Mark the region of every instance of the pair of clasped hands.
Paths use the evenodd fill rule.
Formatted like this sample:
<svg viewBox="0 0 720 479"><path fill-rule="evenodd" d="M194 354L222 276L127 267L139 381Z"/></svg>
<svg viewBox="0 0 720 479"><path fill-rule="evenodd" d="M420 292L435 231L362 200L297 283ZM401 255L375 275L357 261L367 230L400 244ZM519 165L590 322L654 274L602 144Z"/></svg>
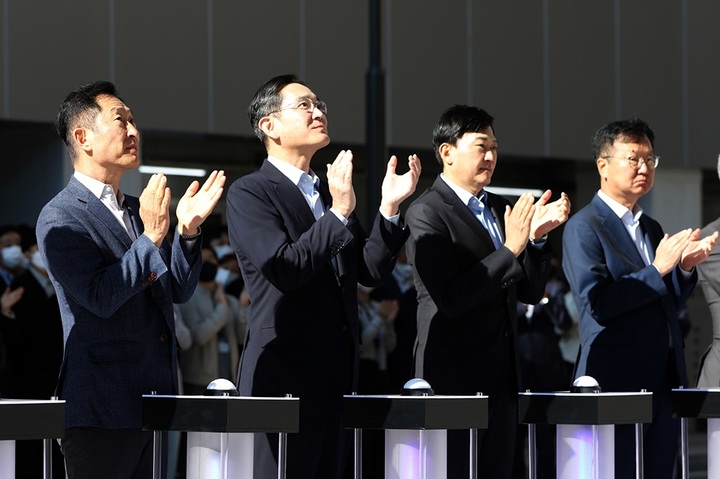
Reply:
<svg viewBox="0 0 720 479"><path fill-rule="evenodd" d="M511 250L516 257L522 253L530 240L538 240L544 237L550 232L565 222L569 218L571 203L566 193L562 192L560 198L552 202L548 203L552 195L551 190L546 190L536 202L531 192L523 193L518 199L513 207L507 206L504 214L505 228L505 241L504 246Z"/></svg>
<svg viewBox="0 0 720 479"><path fill-rule="evenodd" d="M655 254L655 258L653 264L662 277L671 271L679 264L682 269L689 272L697 265L705 260L715 246L718 240L718 231L700 240L701 229L696 229L688 228L673 235L665 234L659 244Z"/></svg>
<svg viewBox="0 0 720 479"><path fill-rule="evenodd" d="M176 210L178 232L185 236L192 236L198 233L200 226L212 211L222 195L226 178L224 172L215 170L210 175L201 187L198 181L193 181L178 202ZM151 175L147 185L139 197L140 205L139 213L144 225L144 235L148 236L158 248L169 231L170 217L169 207L172 193L167 185L167 177L161 173Z"/></svg>

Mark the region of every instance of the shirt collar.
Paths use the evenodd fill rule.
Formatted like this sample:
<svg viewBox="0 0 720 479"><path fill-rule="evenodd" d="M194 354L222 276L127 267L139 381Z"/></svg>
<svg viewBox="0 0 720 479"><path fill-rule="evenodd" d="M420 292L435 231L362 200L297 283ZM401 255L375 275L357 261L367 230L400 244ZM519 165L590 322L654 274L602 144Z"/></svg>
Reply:
<svg viewBox="0 0 720 479"><path fill-rule="evenodd" d="M268 156L268 161L280 171L285 176L296 185L301 188L302 184L301 181L304 175L309 175L315 185L320 180L312 170L310 170L309 174L291 164L272 156Z"/></svg>
<svg viewBox="0 0 720 479"><path fill-rule="evenodd" d="M641 215L642 217L643 212L642 208L636 203L634 206L632 211L613 199L601 190L599 190L597 194L600 199L607 204L614 213L626 224L631 225L639 222Z"/></svg>
<svg viewBox="0 0 720 479"><path fill-rule="evenodd" d="M463 188L457 185L450 180L441 172L440 178L452 189L462 202L463 204L468 205L471 199L474 195ZM484 189L477 195L477 199L482 202L483 198L486 194Z"/></svg>
<svg viewBox="0 0 720 479"><path fill-rule="evenodd" d="M82 184L89 189L94 196L101 200L105 197L109 198L111 202L115 204L118 208L124 201L124 194L119 191L116 194L111 185L102 182L77 171L75 171L73 176Z"/></svg>

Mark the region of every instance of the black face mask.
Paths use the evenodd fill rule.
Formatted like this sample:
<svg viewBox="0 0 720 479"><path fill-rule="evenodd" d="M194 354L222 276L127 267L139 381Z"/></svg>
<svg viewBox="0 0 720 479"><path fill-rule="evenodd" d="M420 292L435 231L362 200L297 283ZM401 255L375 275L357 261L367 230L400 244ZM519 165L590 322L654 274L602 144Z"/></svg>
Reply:
<svg viewBox="0 0 720 479"><path fill-rule="evenodd" d="M215 264L207 262L203 262L200 273L199 280L203 282L207 282L214 281L216 276L218 267Z"/></svg>

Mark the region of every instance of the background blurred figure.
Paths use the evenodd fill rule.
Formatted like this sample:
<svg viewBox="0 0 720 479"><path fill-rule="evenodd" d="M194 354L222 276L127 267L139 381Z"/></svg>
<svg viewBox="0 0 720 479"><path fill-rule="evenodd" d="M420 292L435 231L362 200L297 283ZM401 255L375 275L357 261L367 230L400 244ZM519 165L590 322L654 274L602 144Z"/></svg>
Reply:
<svg viewBox="0 0 720 479"><path fill-rule="evenodd" d="M697 266L700 283L712 317L712 341L708 349L701 358L697 387L704 388L715 388L720 387L720 248L715 248L710 254L706 261ZM701 238L720 231L720 217L704 227L701 232ZM720 157L718 163L718 174L720 177Z"/></svg>
<svg viewBox="0 0 720 479"><path fill-rule="evenodd" d="M49 400L54 394L63 354L63 331L57 296L48 276L45 265L35 244L28 250L30 261L28 268L14 278L10 288L14 290L20 288L25 292L13 308L14 316L14 332L12 353L9 359L15 374L15 398ZM16 478L43 478L43 441L28 441L16 441ZM64 459L57 441L52 441L52 465L53 477L65 477Z"/></svg>
<svg viewBox="0 0 720 479"><path fill-rule="evenodd" d="M417 329L417 297L413 279L412 266L408 263L405 247L403 247L398 255L397 262L391 276L371 292L371 297L374 301L393 300L397 302L398 308L396 319L392 324L396 335L396 347L388 353L387 362L389 389L389 393L399 393L406 382L412 378L413 364L413 352Z"/></svg>
<svg viewBox="0 0 720 479"><path fill-rule="evenodd" d="M186 303L179 305L182 320L191 333L192 343L190 347L182 351L181 358L185 395L201 395L211 381L221 377L233 381L239 359L237 329L239 321L238 299L226 295L221 285L216 282L217 264L207 261L202 264L198 285L192 296Z"/></svg>
<svg viewBox="0 0 720 479"><path fill-rule="evenodd" d="M393 325L398 313L398 301L387 299L377 301L371 300L371 293L373 289L358 284L358 316L360 323L361 342L360 347L360 367L358 387L358 394L388 394L390 390L387 362L388 354L395 349L397 340Z"/></svg>
<svg viewBox="0 0 720 479"><path fill-rule="evenodd" d="M567 290L565 283L557 275L557 271L553 270L554 276L547 283L545 294L539 303L532 305L518 303L518 336L517 340L521 385L521 389L537 392L567 391L571 383L572 371L568 369L561 352L559 341L563 331L570 327L571 320L565 308L564 295ZM537 479L553 479L556 475L556 442L555 425L540 425L536 427ZM527 477L527 473L519 473L525 466L526 455L522 446L526 443L527 426L520 425L518 431L518 442L515 477Z"/></svg>

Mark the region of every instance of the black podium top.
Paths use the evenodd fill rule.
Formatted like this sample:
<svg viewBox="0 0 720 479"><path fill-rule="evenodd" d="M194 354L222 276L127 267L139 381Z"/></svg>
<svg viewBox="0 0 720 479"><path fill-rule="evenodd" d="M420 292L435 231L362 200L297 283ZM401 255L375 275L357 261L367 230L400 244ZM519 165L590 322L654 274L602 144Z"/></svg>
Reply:
<svg viewBox="0 0 720 479"><path fill-rule="evenodd" d="M577 393L564 392L544 393L528 393L519 393L518 404L518 422L525 424L534 424L599 425L648 423L652 421L652 393L648 392L628 393Z"/></svg>
<svg viewBox="0 0 720 479"><path fill-rule="evenodd" d="M0 440L19 440L60 438L64 437L65 423L65 400L33 400L11 399L0 399Z"/></svg>
<svg viewBox="0 0 720 479"><path fill-rule="evenodd" d="M160 430L210 432L273 432L294 433L299 431L299 398L240 397L236 396L182 396L160 395L143 395L143 430Z"/></svg>
<svg viewBox="0 0 720 479"><path fill-rule="evenodd" d="M693 418L720 418L720 388L703 388L701 389L673 389L671 395L673 407L673 412L676 417Z"/></svg>
<svg viewBox="0 0 720 479"><path fill-rule="evenodd" d="M344 428L365 429L483 429L488 427L488 396L411 396L389 395L346 395L344 399Z"/></svg>

